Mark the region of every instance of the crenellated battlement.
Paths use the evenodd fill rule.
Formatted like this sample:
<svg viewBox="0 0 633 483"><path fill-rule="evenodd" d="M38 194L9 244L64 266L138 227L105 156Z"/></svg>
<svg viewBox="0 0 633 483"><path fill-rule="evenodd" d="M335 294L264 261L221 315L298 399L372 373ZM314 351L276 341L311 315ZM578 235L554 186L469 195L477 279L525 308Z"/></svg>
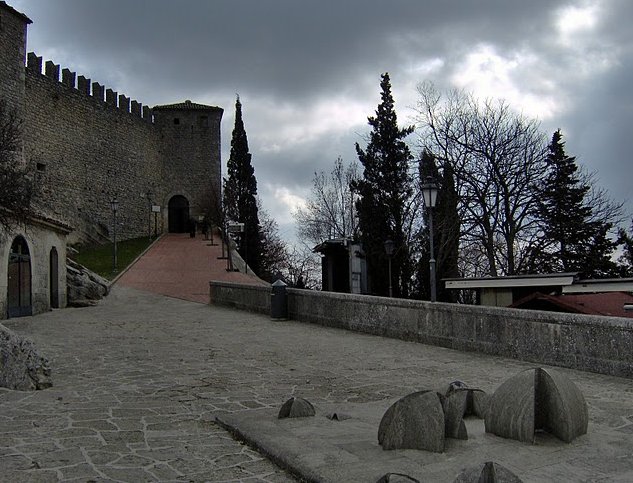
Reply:
<svg viewBox="0 0 633 483"><path fill-rule="evenodd" d="M70 89L74 90L83 95L101 104L105 104L122 112L139 118L150 123L154 123L154 116L151 108L141 103L102 85L98 82L94 82L82 75L77 76L76 73L67 68L61 69L61 80L60 77L60 66L49 60L44 63L42 57L38 56L33 52L27 54L26 70L27 74L38 75L48 79L53 82Z"/></svg>

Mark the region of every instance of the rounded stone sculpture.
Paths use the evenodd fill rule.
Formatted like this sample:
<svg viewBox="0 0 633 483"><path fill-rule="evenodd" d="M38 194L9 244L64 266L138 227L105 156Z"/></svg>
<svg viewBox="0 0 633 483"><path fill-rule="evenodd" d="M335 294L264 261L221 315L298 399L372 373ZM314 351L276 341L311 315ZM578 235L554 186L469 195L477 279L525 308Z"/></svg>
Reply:
<svg viewBox="0 0 633 483"><path fill-rule="evenodd" d="M295 418L315 416L315 410L312 404L305 399L297 397L293 397L289 399L282 405L278 414L278 419L289 418Z"/></svg>
<svg viewBox="0 0 633 483"><path fill-rule="evenodd" d="M397 473L387 473L381 477L376 483L420 483L418 480L405 474Z"/></svg>
<svg viewBox="0 0 633 483"><path fill-rule="evenodd" d="M390 406L383 416L378 429L378 441L384 450L401 449L419 449L443 453L445 440L445 424L441 398L439 394L433 391L420 391L403 397Z"/></svg>
<svg viewBox="0 0 633 483"><path fill-rule="evenodd" d="M473 467L464 469L457 477L454 481L454 483L522 483L522 480L509 470L498 463L492 462L486 462Z"/></svg>
<svg viewBox="0 0 633 483"><path fill-rule="evenodd" d="M536 430L543 430L568 443L580 435L586 434L588 423L588 413L586 401L577 386L566 376L552 369L535 368L521 372L504 382L492 395L485 419L486 431L502 437L534 444Z"/></svg>
<svg viewBox="0 0 633 483"><path fill-rule="evenodd" d="M488 405L488 395L482 390L469 388L458 380L459 384L451 383L446 392L443 401L443 407L445 415L445 436L449 438L462 439L468 439L467 433L463 418L467 416L475 416L480 418L484 418L486 409Z"/></svg>

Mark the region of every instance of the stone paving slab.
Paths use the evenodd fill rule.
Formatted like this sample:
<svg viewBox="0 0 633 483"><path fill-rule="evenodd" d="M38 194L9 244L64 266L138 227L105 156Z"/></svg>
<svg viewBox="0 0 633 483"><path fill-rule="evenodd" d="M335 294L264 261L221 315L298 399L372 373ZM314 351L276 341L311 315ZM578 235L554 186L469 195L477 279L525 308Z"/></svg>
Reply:
<svg viewBox="0 0 633 483"><path fill-rule="evenodd" d="M0 389L0 481L218 481L287 482L295 480L253 448L240 443L214 421L231 414L252 425L243 431L259 432L258 425L271 424L262 414L274 414L289 396L307 397L322 414L334 406L367 414L373 427L382 409L395 399L422 388L437 388L457 379L490 392L516 372L532 365L521 362L289 321L271 321L268 317L161 296L115 285L110 295L95 307L66 309L4 322L9 328L32 339L51 363L53 387L42 391L22 392ZM588 401L590 421L588 436L579 438L578 445L600 443L574 460L558 461L557 448L543 445L550 453L545 456L530 446L507 456L510 467L522 469L532 461L543 461L543 467L532 469L528 481L550 481L553 474L561 481L630 481L633 470L633 380L562 369L579 387ZM306 468L329 466L342 470L353 461L360 475L369 460L393 457L376 449L375 430L337 432L339 441L329 442L349 455L340 466L326 453L304 456ZM300 427L274 440L300 451L303 444L316 444L329 434L329 422L313 427ZM422 481L446 481L442 472L457 463L450 451L436 461L424 451L396 458L403 466L429 460L436 472Z"/></svg>

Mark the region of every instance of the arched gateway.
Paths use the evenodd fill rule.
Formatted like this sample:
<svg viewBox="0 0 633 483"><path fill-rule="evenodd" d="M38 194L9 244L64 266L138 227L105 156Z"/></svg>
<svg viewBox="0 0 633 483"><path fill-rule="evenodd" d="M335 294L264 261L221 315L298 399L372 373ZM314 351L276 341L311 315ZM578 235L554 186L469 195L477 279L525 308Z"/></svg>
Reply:
<svg viewBox="0 0 633 483"><path fill-rule="evenodd" d="M169 200L168 207L168 231L171 233L182 233L187 232L189 216L189 201L183 195L175 195Z"/></svg>

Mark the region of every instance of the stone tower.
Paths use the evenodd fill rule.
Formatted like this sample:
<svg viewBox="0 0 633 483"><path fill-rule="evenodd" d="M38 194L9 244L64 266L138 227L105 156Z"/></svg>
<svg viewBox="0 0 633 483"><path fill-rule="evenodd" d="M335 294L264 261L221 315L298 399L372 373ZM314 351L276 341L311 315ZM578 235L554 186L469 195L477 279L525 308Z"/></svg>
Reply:
<svg viewBox="0 0 633 483"><path fill-rule="evenodd" d="M161 142L161 157L167 189L163 203L167 209L168 231L182 231L184 217L201 215L208 210L214 199L219 199L221 190L220 131L220 126L223 110L218 107L199 104L187 100L181 103L153 107L154 123L160 134Z"/></svg>
<svg viewBox="0 0 633 483"><path fill-rule="evenodd" d="M23 109L25 86L25 66L27 25L32 23L28 17L7 5L4 1L0 1L0 78L2 85L0 92L0 98L6 102L9 109L16 110L20 118Z"/></svg>

